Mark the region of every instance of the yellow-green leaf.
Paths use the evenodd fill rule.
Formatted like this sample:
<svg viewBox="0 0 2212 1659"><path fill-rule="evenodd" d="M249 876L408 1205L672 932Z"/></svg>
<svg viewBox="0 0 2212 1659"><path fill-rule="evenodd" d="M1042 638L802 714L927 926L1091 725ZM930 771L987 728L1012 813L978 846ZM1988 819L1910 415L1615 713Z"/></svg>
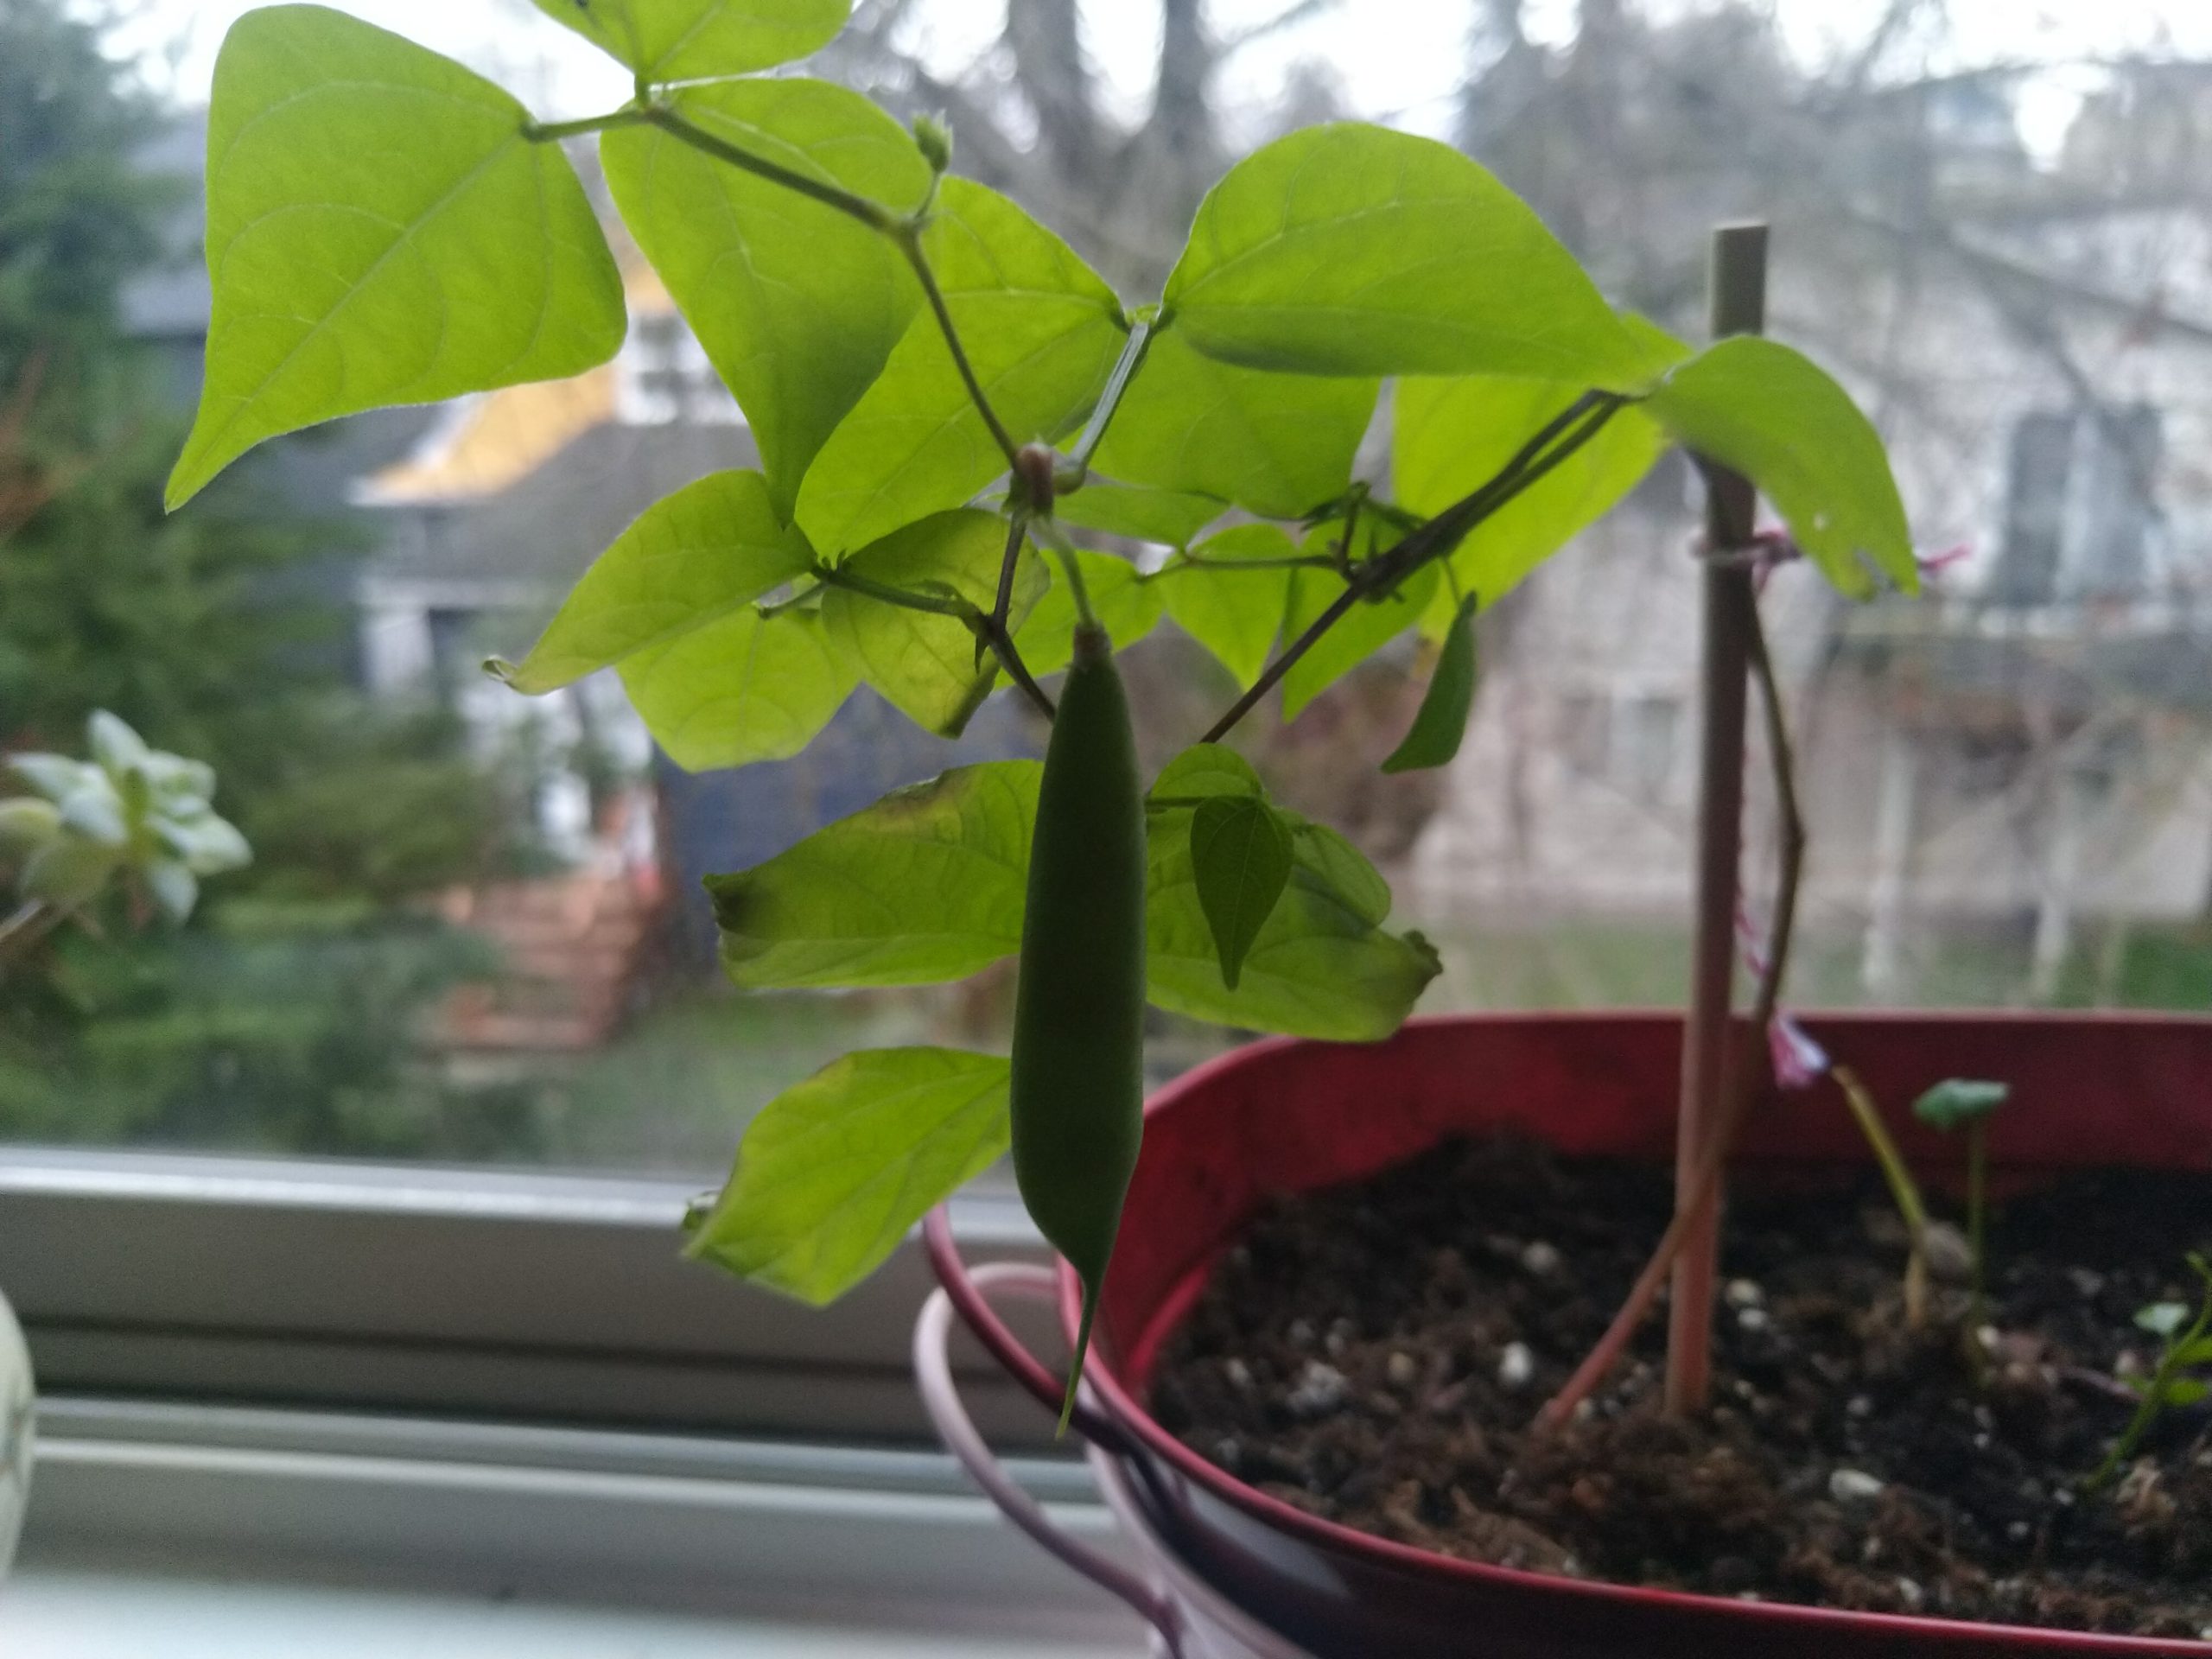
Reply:
<svg viewBox="0 0 2212 1659"><path fill-rule="evenodd" d="M1198 351L1245 366L1317 374L1523 374L1631 389L1665 365L1619 321L1576 262L1526 205L1474 161L1435 141L1367 124L1343 122L1306 128L1266 146L1230 169L1200 206L1190 239L1165 289L1166 311Z"/></svg>
<svg viewBox="0 0 2212 1659"><path fill-rule="evenodd" d="M1918 577L1904 511L1879 436L1842 387L1804 355L1774 340L1741 335L1719 341L1675 371L1644 407L1684 445L1748 477L1781 512L1796 542L1840 592L1857 598L1872 594L1878 573L1905 592L1917 591Z"/></svg>
<svg viewBox="0 0 2212 1659"><path fill-rule="evenodd" d="M168 505L181 505L235 457L262 440L342 415L575 373L611 358L624 335L625 311L619 274L588 200L558 146L526 139L527 112L508 94L457 64L384 30L321 6L285 5L250 11L229 31L216 64L208 127L207 259L214 296L199 414L168 485Z"/></svg>
<svg viewBox="0 0 2212 1659"><path fill-rule="evenodd" d="M686 1253L739 1276L817 1306L830 1303L880 1265L928 1210L1005 1154L1009 1142L1008 1062L1001 1058L929 1046L849 1053L769 1103L748 1127L729 1180L712 1206L694 1225Z"/></svg>
<svg viewBox="0 0 2212 1659"><path fill-rule="evenodd" d="M825 596L822 613L833 638L869 684L925 728L945 736L957 736L992 688L998 672L995 658L985 653L978 662L975 633L957 617L904 608L846 588L833 587ZM848 559L845 568L855 577L904 591L963 601L981 613L992 608L1007 537L1007 524L994 514L973 509L938 513L884 537ZM1019 563L1009 623L1018 630L1043 592L1048 580L1033 552L1025 548Z"/></svg>
<svg viewBox="0 0 2212 1659"><path fill-rule="evenodd" d="M1584 388L1556 381L1478 377L1401 379L1394 391L1393 474L1398 504L1425 517L1438 514L1490 480L1541 428L1573 404ZM1646 474L1669 446L1665 431L1635 405L1617 410L1595 437L1470 532L1449 560L1461 589L1493 606L1536 566L1617 504ZM1432 613L1440 635L1458 607L1447 594Z"/></svg>
<svg viewBox="0 0 2212 1659"><path fill-rule="evenodd" d="M1168 616L1225 666L1242 687L1249 689L1263 669L1280 632L1287 605L1293 571L1281 562L1299 556L1300 550L1281 530L1271 525L1247 524L1224 530L1191 550L1193 563L1175 566L1154 578L1163 591ZM1258 568L1244 569L1220 567L1256 563Z"/></svg>
<svg viewBox="0 0 2212 1659"><path fill-rule="evenodd" d="M923 243L979 383L1014 442L1055 442L1080 425L1103 389L1124 340L1120 309L1110 289L1059 239L1005 197L966 180L947 177ZM878 378L823 444L798 492L797 518L818 550L834 560L936 512L961 505L1007 469L1007 462L964 386L936 319L926 308L913 317Z"/></svg>
<svg viewBox="0 0 2212 1659"><path fill-rule="evenodd" d="M767 616L747 604L705 626L638 652L621 661L619 671L632 702L659 745L677 764L691 770L734 766L797 754L825 726L855 686L856 673L828 639L820 617L802 608Z"/></svg>
<svg viewBox="0 0 2212 1659"><path fill-rule="evenodd" d="M879 375L920 303L920 289L889 239L837 210L701 153L658 127L630 127L607 131L601 147L609 187L626 221L747 416L778 510L788 516L807 469L825 440ZM682 90L672 101L684 118L721 139L798 174L905 213L920 205L931 173L909 134L865 97L823 81L791 78L727 82Z"/></svg>
<svg viewBox="0 0 2212 1659"><path fill-rule="evenodd" d="M650 648L664 645L724 620L753 600L807 571L811 556L803 537L779 521L760 474L729 470L709 475L667 496L645 511L593 563L522 664L493 666L509 685L531 695L545 693Z"/></svg>
<svg viewBox="0 0 2212 1659"><path fill-rule="evenodd" d="M1258 372L1207 358L1171 327L1155 334L1095 457L1100 469L1116 480L1224 499L1264 517L1296 518L1342 494L1350 483L1352 464L1372 413L1377 389L1373 380Z"/></svg>
<svg viewBox="0 0 2212 1659"><path fill-rule="evenodd" d="M537 0L539 10L595 43L651 84L737 75L797 60L828 43L843 28L851 0Z"/></svg>

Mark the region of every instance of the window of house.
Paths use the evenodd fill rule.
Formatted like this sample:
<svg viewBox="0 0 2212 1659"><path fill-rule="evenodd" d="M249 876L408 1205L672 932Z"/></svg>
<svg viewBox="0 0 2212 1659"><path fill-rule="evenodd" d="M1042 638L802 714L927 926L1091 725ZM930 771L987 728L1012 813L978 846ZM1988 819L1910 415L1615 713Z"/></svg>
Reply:
<svg viewBox="0 0 2212 1659"><path fill-rule="evenodd" d="M618 361L621 418L641 426L683 422L715 424L739 423L742 418L735 403L716 376L703 347L679 315L671 313L635 318Z"/></svg>
<svg viewBox="0 0 2212 1659"><path fill-rule="evenodd" d="M2148 406L2092 404L2068 410L2030 412L2015 423L2010 446L2003 538L1991 597L2010 605L2141 597L2155 577L2162 512L2158 495L2164 430L2159 410Z"/></svg>

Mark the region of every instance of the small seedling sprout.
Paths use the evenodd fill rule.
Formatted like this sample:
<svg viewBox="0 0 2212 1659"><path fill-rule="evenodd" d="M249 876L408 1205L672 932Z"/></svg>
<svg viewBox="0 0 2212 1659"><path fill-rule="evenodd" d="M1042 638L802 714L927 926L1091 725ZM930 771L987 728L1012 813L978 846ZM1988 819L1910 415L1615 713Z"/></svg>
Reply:
<svg viewBox="0 0 2212 1659"><path fill-rule="evenodd" d="M2185 1260L2205 1287L2193 1320L2186 1303L2159 1301L2140 1309L2134 1317L2137 1326L2161 1338L2162 1351L2151 1376L2123 1379L2139 1396L2139 1404L2126 1427L2094 1471L2082 1483L2086 1491L2101 1490L2131 1459L2164 1408L2193 1405L2212 1393L2212 1378L2191 1373L2212 1371L2212 1263L2202 1253L2190 1251Z"/></svg>
<svg viewBox="0 0 2212 1659"><path fill-rule="evenodd" d="M1924 1200L1870 1092L1851 1068L1838 1065L1833 1072L1862 1132L1876 1157L1908 1232L1909 1256L1904 1284L1904 1300L1907 1326L1916 1331L1925 1326L1929 1294L1928 1219Z"/></svg>
<svg viewBox="0 0 2212 1659"><path fill-rule="evenodd" d="M1946 1133L1963 1128L1967 1138L1967 1208L1971 1274L1970 1351L1980 1356L1978 1332L1986 1322L1986 1122L1991 1115L2010 1097L2010 1085L1996 1081L1954 1078L1939 1083L1923 1093L1914 1103L1914 1115L1923 1122Z"/></svg>

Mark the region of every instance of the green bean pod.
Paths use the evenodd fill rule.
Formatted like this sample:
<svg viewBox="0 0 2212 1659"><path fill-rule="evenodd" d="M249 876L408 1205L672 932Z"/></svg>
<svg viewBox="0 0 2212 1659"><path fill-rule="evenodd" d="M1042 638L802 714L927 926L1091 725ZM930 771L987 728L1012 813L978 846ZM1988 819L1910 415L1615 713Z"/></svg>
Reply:
<svg viewBox="0 0 2212 1659"><path fill-rule="evenodd" d="M1084 1282L1084 1307L1059 1424L1065 1433L1141 1134L1146 855L1142 794L1128 706L1105 632L1090 625L1079 628L1046 755L1032 843L1013 1035L1010 1103L1013 1156L1019 1188L1032 1218Z"/></svg>

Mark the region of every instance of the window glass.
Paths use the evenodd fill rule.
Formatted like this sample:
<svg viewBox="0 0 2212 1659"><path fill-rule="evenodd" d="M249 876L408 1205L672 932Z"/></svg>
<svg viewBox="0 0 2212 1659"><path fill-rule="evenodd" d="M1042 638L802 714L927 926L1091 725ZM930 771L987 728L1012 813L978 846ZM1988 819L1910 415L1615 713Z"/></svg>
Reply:
<svg viewBox="0 0 2212 1659"><path fill-rule="evenodd" d="M251 863L206 874L182 922L147 890L111 891L60 921L15 907L0 965L0 1139L714 1173L763 1103L848 1048L924 1042L1003 1051L1013 992L1007 963L945 988L740 994L722 976L703 877L757 864L886 792L961 763L1041 754L1042 724L1004 690L948 741L861 689L803 754L731 770L687 770L658 747L611 672L533 700L486 675L486 658L521 657L572 582L656 499L760 455L739 406L615 214L588 140L571 148L620 260L631 327L613 360L582 377L359 416L264 445L173 516L161 493L196 398L210 298L199 248L209 73L226 8L155 3L111 28L57 0L17 0L0 29L0 750L86 757L96 710L215 772L214 806L251 844ZM1699 337L1706 230L1718 218L1772 219L1771 327L1847 381L1888 437L1928 571L1928 594L1845 605L1800 561L1772 570L1764 601L1796 727L1813 847L1790 998L1800 1004L2207 1007L2212 993L2212 29L2195 7L2133 0L1922 9L1780 3L1309 7L1218 0L1196 35L1142 10L1092 6L1072 56L1009 38L993 0L874 6L810 67L908 114L952 105L962 166L1023 201L1130 296L1156 294L1201 194L1236 155L1293 126L1345 115L1385 120L1460 146L1524 195L1619 302ZM1683 995L1699 730L1696 474L1675 458L1510 592L1481 595L1475 714L1449 767L1385 776L1433 657L1410 631L1282 724L1256 720L1237 740L1281 799L1344 830L1444 957L1423 1011L1678 1002ZM577 37L527 11L359 0L349 9L469 61L550 119L613 107L629 91ZM1164 764L1236 694L1228 671L1169 621L1128 658L1146 764ZM1234 1039L1162 1013L1147 1060L1162 1081ZM1758 917L1773 857L1771 795L1755 747L1747 869ZM1361 471L1390 492L1387 397ZM1164 550L1102 538L1150 570Z"/></svg>

